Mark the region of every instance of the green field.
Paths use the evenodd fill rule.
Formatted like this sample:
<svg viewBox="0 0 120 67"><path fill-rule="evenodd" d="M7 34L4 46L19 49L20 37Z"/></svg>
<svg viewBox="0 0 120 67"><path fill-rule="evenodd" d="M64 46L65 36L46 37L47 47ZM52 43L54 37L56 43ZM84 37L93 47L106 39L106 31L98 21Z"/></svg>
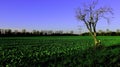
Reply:
<svg viewBox="0 0 120 67"><path fill-rule="evenodd" d="M95 49L93 47L94 42L93 41L92 37L88 36L42 36L40 37L0 37L0 67L105 67L103 66L108 67L119 67L120 65L120 36L99 36L98 38L101 40L103 47Z"/></svg>

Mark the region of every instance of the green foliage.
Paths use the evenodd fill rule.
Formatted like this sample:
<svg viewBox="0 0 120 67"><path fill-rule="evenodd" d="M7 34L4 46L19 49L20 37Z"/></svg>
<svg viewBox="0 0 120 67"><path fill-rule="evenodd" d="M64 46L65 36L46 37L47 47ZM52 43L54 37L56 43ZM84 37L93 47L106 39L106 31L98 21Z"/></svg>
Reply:
<svg viewBox="0 0 120 67"><path fill-rule="evenodd" d="M103 67L103 66L107 67L112 66L116 66L114 67L120 66L120 62L119 64L120 58L120 49L119 45L120 37L98 37L102 42L102 44L106 44L104 46L104 48L100 48L94 49L93 46L92 38L88 36L48 36L44 37L40 36L42 37L4 37L0 38L0 67ZM115 47L113 44L116 44ZM116 47L116 45L117 45L119 46Z"/></svg>

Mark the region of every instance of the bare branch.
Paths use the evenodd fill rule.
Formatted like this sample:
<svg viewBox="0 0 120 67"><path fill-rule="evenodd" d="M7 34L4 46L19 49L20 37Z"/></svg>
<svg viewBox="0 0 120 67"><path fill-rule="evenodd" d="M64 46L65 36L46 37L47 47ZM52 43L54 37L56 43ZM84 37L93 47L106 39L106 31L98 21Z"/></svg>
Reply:
<svg viewBox="0 0 120 67"><path fill-rule="evenodd" d="M106 16L104 15L108 13L113 14L112 9L113 8L107 7L100 7L99 9L95 9L96 6L98 2L98 0L94 1L93 0L92 4L91 4L88 6L85 5L86 7L82 9L79 8L76 13L77 20L78 19L82 21L86 24L86 26L90 31L95 32L96 31L96 27L97 23L100 19L101 18L108 20L106 21L109 22L109 18L108 17L104 17Z"/></svg>
<svg viewBox="0 0 120 67"><path fill-rule="evenodd" d="M83 10L79 9L76 11L76 15L77 19L81 20L82 22L85 18L86 14L82 13L82 11Z"/></svg>

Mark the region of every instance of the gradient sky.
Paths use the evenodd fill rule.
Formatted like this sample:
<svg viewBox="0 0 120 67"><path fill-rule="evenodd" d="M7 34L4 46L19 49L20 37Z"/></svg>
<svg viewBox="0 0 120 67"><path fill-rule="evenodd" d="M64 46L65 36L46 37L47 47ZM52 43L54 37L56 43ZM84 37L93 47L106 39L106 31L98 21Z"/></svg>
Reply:
<svg viewBox="0 0 120 67"><path fill-rule="evenodd" d="M0 28L5 29L15 29L22 30L20 29L33 30L33 29L40 30L61 30L68 31L70 30L79 31L78 29L79 27L77 26L81 26L82 27L82 31L86 31L86 29L85 25L81 24L80 23L76 18L75 16L75 12L76 8L81 7L82 7L83 3L89 3L92 1L90 0L0 0ZM98 7L101 6L109 6L113 8L113 13L114 13L113 17L115 17L110 20L111 21L110 24L106 24L108 23L104 20L101 20L98 24L97 29L101 29L104 30L108 29L113 30L120 29L120 0L99 0Z"/></svg>

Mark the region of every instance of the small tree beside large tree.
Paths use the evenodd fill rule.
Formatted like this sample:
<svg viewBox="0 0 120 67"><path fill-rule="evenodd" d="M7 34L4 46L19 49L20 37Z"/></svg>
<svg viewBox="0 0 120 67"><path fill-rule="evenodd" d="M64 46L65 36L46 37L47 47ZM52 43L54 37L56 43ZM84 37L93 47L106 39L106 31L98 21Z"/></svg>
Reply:
<svg viewBox="0 0 120 67"><path fill-rule="evenodd" d="M86 6L86 5L82 8L84 9L78 8L76 11L76 15L77 19L83 22L87 28L90 34L93 38L94 40L95 46L99 46L100 44L100 40L97 39L96 31L96 27L99 20L101 20L101 18L106 19L109 23L109 18L104 16L109 13L112 14L113 14L112 11L113 10L109 7L104 7L96 8L97 3L98 5L98 0L97 0L95 1L94 1L90 4Z"/></svg>

